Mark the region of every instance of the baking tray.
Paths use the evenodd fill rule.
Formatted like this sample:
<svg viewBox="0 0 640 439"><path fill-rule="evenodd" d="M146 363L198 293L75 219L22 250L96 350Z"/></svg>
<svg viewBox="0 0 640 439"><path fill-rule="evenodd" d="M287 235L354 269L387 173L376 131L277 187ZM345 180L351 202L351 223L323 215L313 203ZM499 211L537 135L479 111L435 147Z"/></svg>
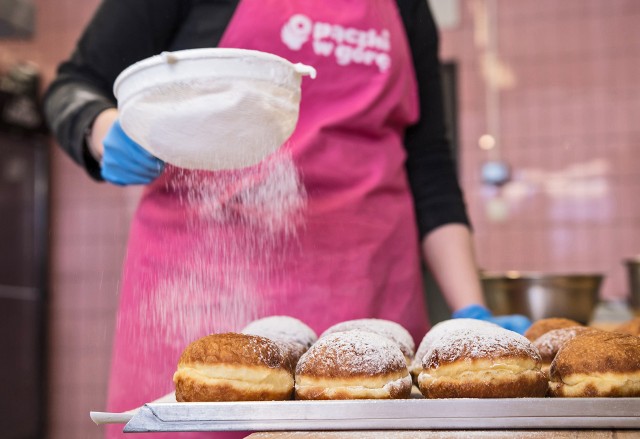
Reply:
<svg viewBox="0 0 640 439"><path fill-rule="evenodd" d="M124 428L124 432L236 431L288 431L337 430L396 430L463 429L636 429L640 428L640 398L520 398L516 399L433 399L320 401L176 403L149 403L140 408Z"/></svg>

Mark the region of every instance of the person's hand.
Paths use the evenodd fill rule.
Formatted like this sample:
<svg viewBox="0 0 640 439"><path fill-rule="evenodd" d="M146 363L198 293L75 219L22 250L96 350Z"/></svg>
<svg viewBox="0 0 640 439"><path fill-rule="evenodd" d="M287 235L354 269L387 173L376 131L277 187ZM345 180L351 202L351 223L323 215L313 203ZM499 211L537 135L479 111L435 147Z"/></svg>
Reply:
<svg viewBox="0 0 640 439"><path fill-rule="evenodd" d="M452 314L452 318L469 318L487 321L494 323L506 329L522 334L532 325L531 321L526 316L514 314L516 315L493 316L490 310L483 306L474 304L456 311Z"/></svg>
<svg viewBox="0 0 640 439"><path fill-rule="evenodd" d="M164 168L164 162L155 157L130 138L122 129L118 120L114 120L103 141L102 162L101 175L105 180L118 185L127 185L146 184L150 183L160 175Z"/></svg>

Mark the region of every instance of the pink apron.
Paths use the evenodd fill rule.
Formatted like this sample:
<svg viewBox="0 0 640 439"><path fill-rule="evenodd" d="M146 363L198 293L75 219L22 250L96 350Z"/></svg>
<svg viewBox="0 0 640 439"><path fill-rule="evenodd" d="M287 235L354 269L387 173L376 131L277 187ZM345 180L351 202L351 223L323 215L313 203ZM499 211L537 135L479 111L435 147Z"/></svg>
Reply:
<svg viewBox="0 0 640 439"><path fill-rule="evenodd" d="M313 65L318 71L317 79L304 78L299 122L295 132L281 151L256 168L212 173L183 171L169 166L163 175L146 189L133 222L123 279L109 390L109 411L128 410L174 390L171 379L181 352L190 341L213 332L238 331L253 319L267 315L289 315L303 320L319 334L335 322L373 316L400 322L419 341L428 328L419 265L419 243L412 200L405 172L404 129L418 118L416 84L406 35L394 0L338 0L327 2L295 0L241 0L219 46L254 49L277 54L291 61ZM293 190L283 195L273 189L292 186L291 171L297 167L306 191L306 199ZM120 437L120 427L109 430L111 437ZM189 433L186 437L212 437L206 434ZM228 432L214 437L243 437ZM300 217L300 201L307 201ZM179 436L154 434L154 438Z"/></svg>

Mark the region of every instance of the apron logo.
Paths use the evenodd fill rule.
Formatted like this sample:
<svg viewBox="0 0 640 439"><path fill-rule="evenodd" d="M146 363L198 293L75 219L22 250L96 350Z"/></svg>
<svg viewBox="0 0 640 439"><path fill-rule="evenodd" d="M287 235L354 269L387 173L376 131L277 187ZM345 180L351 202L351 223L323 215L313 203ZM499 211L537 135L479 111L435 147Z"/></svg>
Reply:
<svg viewBox="0 0 640 439"><path fill-rule="evenodd" d="M386 29L379 31L372 29L364 30L333 24L321 22L314 22L306 16L301 14L296 14L291 17L281 30L281 37L284 44L291 50L300 50L304 44L310 41L315 55L327 57L334 56L338 65L346 66L352 63L377 66L381 72L386 71L391 66L390 49L390 32Z"/></svg>

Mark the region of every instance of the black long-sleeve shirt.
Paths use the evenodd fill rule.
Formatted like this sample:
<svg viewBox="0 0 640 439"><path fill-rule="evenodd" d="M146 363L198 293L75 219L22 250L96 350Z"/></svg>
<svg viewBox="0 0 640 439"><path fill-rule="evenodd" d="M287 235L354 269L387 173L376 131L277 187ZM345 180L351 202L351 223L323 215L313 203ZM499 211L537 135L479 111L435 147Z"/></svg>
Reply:
<svg viewBox="0 0 640 439"><path fill-rule="evenodd" d="M164 51L211 47L218 44L240 0L104 0L80 40L71 58L60 65L57 76L47 91L44 102L45 112L50 126L63 149L95 179L100 180L100 165L89 152L85 140L87 131L99 113L117 105L112 89L114 81L120 72L133 63ZM438 52L438 32L425 0L396 0L409 39L418 83L420 110L420 120L405 132L405 147L407 152L406 169L415 204L421 238L438 226L449 223L469 224L445 130Z"/></svg>

